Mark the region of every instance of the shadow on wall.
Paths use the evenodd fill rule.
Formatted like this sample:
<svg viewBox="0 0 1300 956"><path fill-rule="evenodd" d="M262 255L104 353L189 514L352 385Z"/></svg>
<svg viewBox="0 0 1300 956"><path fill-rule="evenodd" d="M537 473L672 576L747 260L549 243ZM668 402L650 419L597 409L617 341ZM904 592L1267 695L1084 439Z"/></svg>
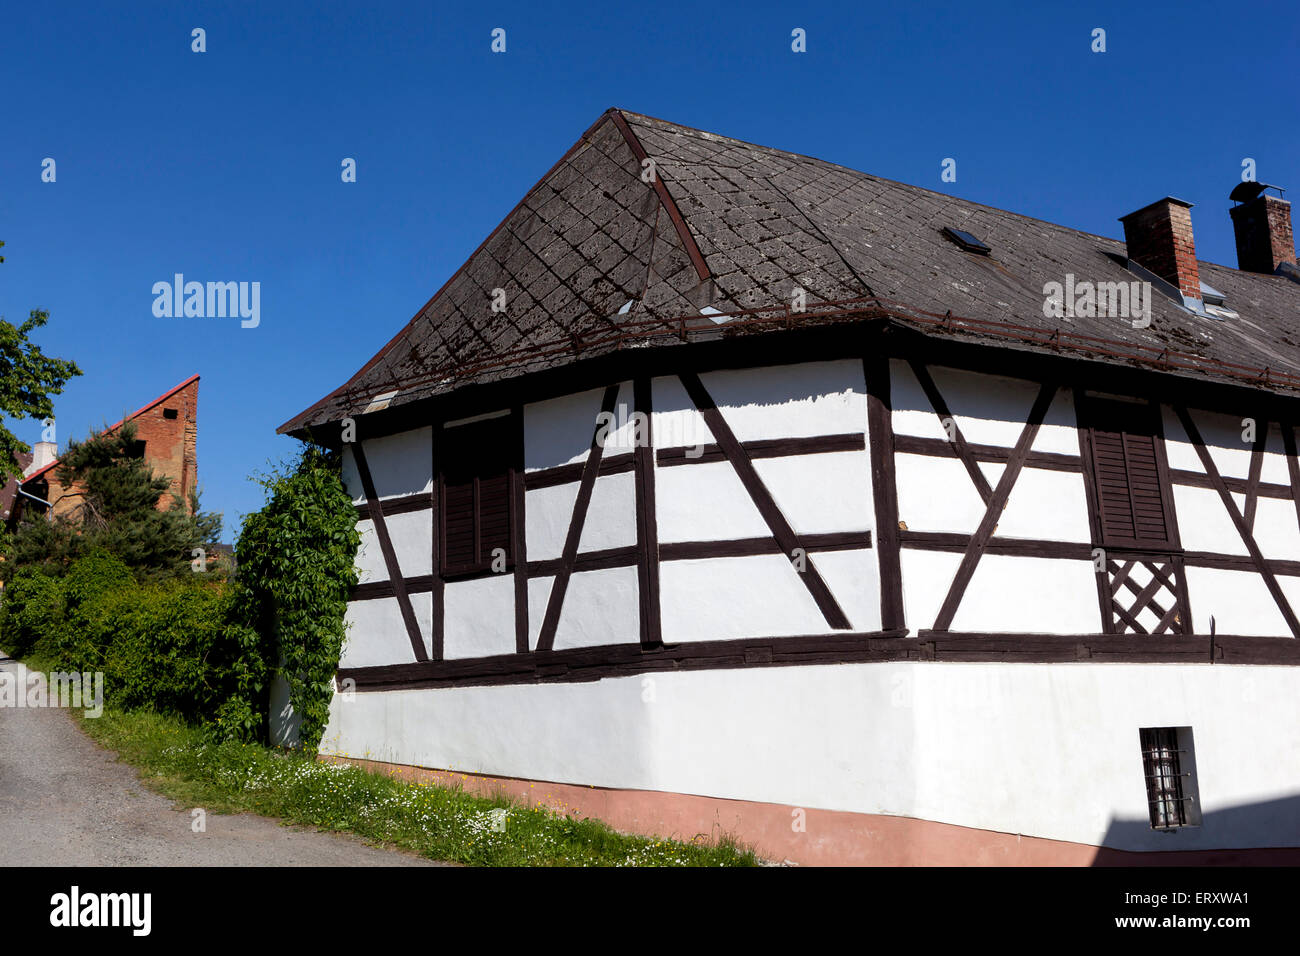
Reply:
<svg viewBox="0 0 1300 956"><path fill-rule="evenodd" d="M1300 795L1245 804L1224 809L1204 812L1201 825L1170 832L1154 831L1147 820L1112 819L1091 866L1230 866L1253 865L1291 866L1300 865ZM1229 843L1238 844L1239 848L1217 848Z"/></svg>

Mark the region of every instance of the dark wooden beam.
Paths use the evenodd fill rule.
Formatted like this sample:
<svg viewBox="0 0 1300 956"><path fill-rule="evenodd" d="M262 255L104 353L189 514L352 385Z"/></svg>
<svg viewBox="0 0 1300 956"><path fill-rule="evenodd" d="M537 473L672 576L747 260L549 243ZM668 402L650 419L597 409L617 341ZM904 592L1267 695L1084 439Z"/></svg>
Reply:
<svg viewBox="0 0 1300 956"><path fill-rule="evenodd" d="M1193 663L1300 666L1300 643L1288 638L1205 634L1160 636L1092 634L1007 634L922 631L915 639L896 631L880 631L691 642L646 649L638 642L460 660L339 669L338 678L355 680L358 692L466 686L496 686L556 682L573 683L667 671L848 664L912 661L923 667L927 662L1128 663Z"/></svg>
<svg viewBox="0 0 1300 956"><path fill-rule="evenodd" d="M870 350L863 361L867 403L867 431L869 440L873 503L877 541L877 558L879 578L881 626L885 629L899 629L904 627L905 619L902 590L899 517L896 481L895 437L892 424L892 387L888 353L878 347Z"/></svg>
<svg viewBox="0 0 1300 956"><path fill-rule="evenodd" d="M367 502L371 506L370 513L393 591L398 603L415 659L422 662L429 660L420 631L385 520L361 441L357 440L351 444L354 458Z"/></svg>
<svg viewBox="0 0 1300 956"><path fill-rule="evenodd" d="M1092 545L1084 542L1057 541L1037 539L1001 538L995 536L988 539L984 553L1033 557L1092 560ZM904 531L898 533L901 546L907 549L964 553L972 539L972 535L960 533Z"/></svg>
<svg viewBox="0 0 1300 956"><path fill-rule="evenodd" d="M433 660L442 660L445 652L445 592L442 575L442 555L444 535L444 514L441 506L442 492L440 445L441 426L436 422L431 431L431 492L429 496L431 512L431 574L429 580L429 589L431 593L431 656Z"/></svg>
<svg viewBox="0 0 1300 956"><path fill-rule="evenodd" d="M1245 497L1243 518L1247 528L1253 533L1255 522L1264 454L1267 441L1269 424L1267 420L1256 419L1256 429L1255 440L1252 444Z"/></svg>
<svg viewBox="0 0 1300 956"><path fill-rule="evenodd" d="M811 557L767 490L752 463L697 374L686 370L680 376L687 393L700 412L718 444L722 447L746 490L788 559L793 562L797 551L802 551L804 570L794 572L808 589L829 627L848 630L851 624L818 571Z"/></svg>
<svg viewBox="0 0 1300 956"><path fill-rule="evenodd" d="M992 497L992 491L951 412L926 366L914 358L908 363L931 404L946 435L950 434L951 443L954 453L961 461L986 507Z"/></svg>
<svg viewBox="0 0 1300 956"><path fill-rule="evenodd" d="M1080 465L1085 491L1091 541L1098 542L1104 538L1100 511L1100 498L1097 487L1096 464L1092 446L1092 432L1090 427L1085 426L1083 416L1085 393L1081 387L1075 386L1071 391L1076 419L1076 430L1080 453ZM1107 634L1117 633L1120 629L1117 624L1114 606L1108 581L1107 564L1102 550L1103 560L1099 561L1092 554L1094 549L1090 544L1089 553L1094 562L1094 576L1099 604L1099 612L1103 630Z"/></svg>
<svg viewBox="0 0 1300 956"><path fill-rule="evenodd" d="M1171 485L1197 487L1213 491L1213 482L1203 473L1180 469L1171 469L1169 473ZM1288 500L1294 497L1290 485L1259 481L1255 488L1256 497ZM1249 489L1248 479L1225 476L1221 477L1229 491L1245 495Z"/></svg>
<svg viewBox="0 0 1300 956"><path fill-rule="evenodd" d="M656 165L651 183L659 198L664 209L668 214L684 250L687 254L700 280L704 281L710 279L710 272L703 256L679 209L664 182L661 170ZM649 157L638 138L618 109L610 110L610 116L640 165Z"/></svg>
<svg viewBox="0 0 1300 956"><path fill-rule="evenodd" d="M655 456L653 438L653 403L650 378L638 377L633 384L634 409L641 415L645 430L635 449L635 501L637 525L637 555L640 640L643 647L652 648L662 644L659 576L660 549L657 530L657 512L655 502Z"/></svg>
<svg viewBox="0 0 1300 956"><path fill-rule="evenodd" d="M971 578L1007 502L1028 453L1057 391L1056 384L1045 383L1041 387L1013 452L986 507L985 514L967 548L936 619L933 629L938 632L948 630Z"/></svg>
<svg viewBox="0 0 1300 956"><path fill-rule="evenodd" d="M894 440L896 453L952 458L958 457L954 444L942 439L896 434ZM1060 453L1031 451L1025 461L1025 467L1078 474L1081 470L1081 460L1079 456ZM966 442L966 448L970 456L977 462L1006 463L1011 454L1012 448Z"/></svg>
<svg viewBox="0 0 1300 956"><path fill-rule="evenodd" d="M1298 526L1300 526L1300 462L1297 457L1297 443L1294 425L1283 423L1281 428L1288 468L1291 495L1296 510Z"/></svg>
<svg viewBox="0 0 1300 956"><path fill-rule="evenodd" d="M638 642L538 652L525 656L505 655L474 659L342 669L338 676L356 680L358 690L389 690L428 687L587 681L661 671L713 669L919 659L920 649L916 642L898 640L903 633L878 631L690 642L647 649Z"/></svg>
<svg viewBox="0 0 1300 956"><path fill-rule="evenodd" d="M865 449L865 439L861 432L813 436L755 440L740 443L751 459L763 459L790 456L861 450ZM662 448L657 451L656 458L660 467L727 461L725 451L717 443L708 443L701 446L678 446Z"/></svg>
<svg viewBox="0 0 1300 956"><path fill-rule="evenodd" d="M523 477L523 482L528 490L532 490L561 485L581 480L585 465L582 461L528 472ZM630 472L634 470L634 453L621 453L603 457L600 466L599 475L604 476Z"/></svg>
<svg viewBox="0 0 1300 956"><path fill-rule="evenodd" d="M606 387L601 407L601 413L596 422L561 557L561 563L553 582L537 643L538 651L549 651L553 646L566 591L573 570L581 536L603 453L604 418L613 413L620 386L614 384Z"/></svg>
<svg viewBox="0 0 1300 956"><path fill-rule="evenodd" d="M524 440L524 418L521 406L514 406L511 414L516 424L514 454L509 477L512 499L510 519L514 566L513 570L516 653L524 654L529 652L529 616L527 550L525 513L526 491L524 480L525 463Z"/></svg>
<svg viewBox="0 0 1300 956"><path fill-rule="evenodd" d="M784 553L781 545L775 536L739 539L685 542L670 542L660 544L660 559L664 561L724 558ZM865 530L852 532L838 532L800 535L800 543L809 554L821 551L852 550L872 548L872 531Z"/></svg>
<svg viewBox="0 0 1300 956"><path fill-rule="evenodd" d="M1264 557L1242 515L1238 510L1196 425L1186 408L1182 406L1173 406L1206 472L1213 482L1221 500L1244 543L1256 568L1262 577L1294 637L1300 637L1300 624L1268 563Z"/></svg>
<svg viewBox="0 0 1300 956"><path fill-rule="evenodd" d="M382 514L386 517L425 510L433 506L433 495L429 493L417 493L409 495L399 496L382 500L380 506ZM355 506L359 520L369 519L371 514L369 501Z"/></svg>
<svg viewBox="0 0 1300 956"><path fill-rule="evenodd" d="M719 559L782 553L781 547L774 536L749 538L661 543L658 547L660 561ZM574 573L638 565L640 549L635 545L577 553L572 568ZM872 548L873 536L870 530L845 532L815 533L801 536L801 544L811 553ZM381 581L354 586L349 600L367 600L393 597L391 582ZM563 565L563 557L527 561L527 578L550 577L556 575ZM407 593L426 593L443 584L428 574L404 578ZM494 576L496 571L476 571L454 580L471 580Z"/></svg>

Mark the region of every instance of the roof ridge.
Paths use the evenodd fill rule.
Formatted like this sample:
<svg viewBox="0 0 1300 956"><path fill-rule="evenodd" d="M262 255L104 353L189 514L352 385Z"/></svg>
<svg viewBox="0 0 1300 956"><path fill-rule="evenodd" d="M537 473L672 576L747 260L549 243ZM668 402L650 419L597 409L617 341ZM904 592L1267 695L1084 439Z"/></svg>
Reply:
<svg viewBox="0 0 1300 956"><path fill-rule="evenodd" d="M619 112L657 123L690 133L701 134L752 148L831 166L849 173L893 186L913 190L950 201L955 201L1005 215L1009 215L1098 239L1124 244L1122 239L1093 233L1085 230L955 195L910 183L881 176L815 156L751 142L700 128L687 126L650 115L623 110Z"/></svg>
<svg viewBox="0 0 1300 956"><path fill-rule="evenodd" d="M672 196L663 177L651 159L651 184L670 219L701 281L707 281L711 276L711 272L694 236L689 227L676 201ZM608 112L628 146L640 163L644 164L649 158L647 152L619 109L611 108Z"/></svg>

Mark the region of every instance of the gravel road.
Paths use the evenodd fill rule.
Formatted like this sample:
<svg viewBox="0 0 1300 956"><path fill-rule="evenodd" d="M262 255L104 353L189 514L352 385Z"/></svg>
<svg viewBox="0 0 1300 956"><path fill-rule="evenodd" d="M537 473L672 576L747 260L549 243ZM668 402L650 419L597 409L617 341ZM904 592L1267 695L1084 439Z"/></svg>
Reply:
<svg viewBox="0 0 1300 956"><path fill-rule="evenodd" d="M252 815L206 815L206 833L192 833L189 808L174 809L169 800L143 787L134 769L84 736L64 710L0 707L0 866L404 866L437 865L416 856L373 848L356 838L282 826L275 821ZM0 668L25 679L24 666L0 653Z"/></svg>

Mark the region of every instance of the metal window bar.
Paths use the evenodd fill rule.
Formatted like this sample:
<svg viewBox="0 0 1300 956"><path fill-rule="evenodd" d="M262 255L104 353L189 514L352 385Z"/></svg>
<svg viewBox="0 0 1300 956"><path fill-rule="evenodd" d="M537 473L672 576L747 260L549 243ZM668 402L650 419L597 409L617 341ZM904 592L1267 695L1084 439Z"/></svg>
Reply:
<svg viewBox="0 0 1300 956"><path fill-rule="evenodd" d="M1184 795L1182 779L1190 775L1181 771L1179 756L1187 750L1178 748L1176 730L1172 728L1152 728L1140 730L1151 826L1157 829L1170 829L1187 825L1186 802L1189 798Z"/></svg>

